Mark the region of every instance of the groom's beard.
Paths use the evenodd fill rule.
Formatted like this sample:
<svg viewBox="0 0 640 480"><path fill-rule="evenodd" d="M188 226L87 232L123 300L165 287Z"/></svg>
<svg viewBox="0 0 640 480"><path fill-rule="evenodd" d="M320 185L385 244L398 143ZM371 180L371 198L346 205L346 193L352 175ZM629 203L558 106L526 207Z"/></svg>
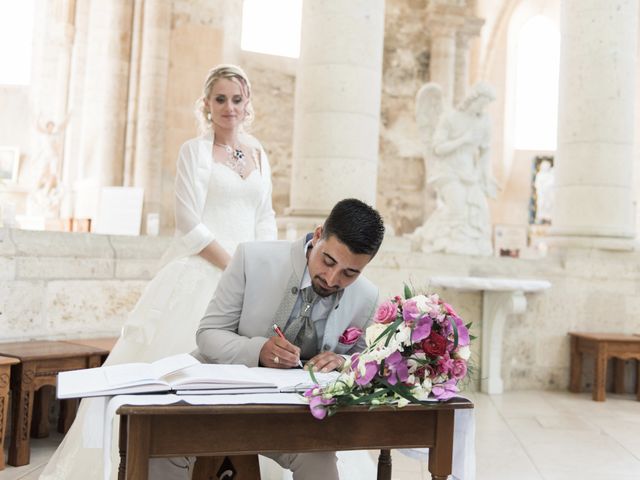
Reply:
<svg viewBox="0 0 640 480"><path fill-rule="evenodd" d="M315 276L311 281L312 288L317 295L321 297L328 297L334 294L341 289L338 287L331 287L322 279L318 276Z"/></svg>

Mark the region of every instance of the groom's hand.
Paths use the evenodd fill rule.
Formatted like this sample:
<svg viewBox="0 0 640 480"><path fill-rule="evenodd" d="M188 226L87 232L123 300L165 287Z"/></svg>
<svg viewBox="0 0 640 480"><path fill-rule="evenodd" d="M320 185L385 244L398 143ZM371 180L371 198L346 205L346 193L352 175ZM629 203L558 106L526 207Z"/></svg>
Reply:
<svg viewBox="0 0 640 480"><path fill-rule="evenodd" d="M269 338L262 348L259 355L259 361L261 366L273 368L290 368L297 367L300 357L300 348L294 345L285 339L275 336Z"/></svg>
<svg viewBox="0 0 640 480"><path fill-rule="evenodd" d="M315 356L306 363L305 368L307 370L311 369L314 371L327 372L341 369L345 362L345 358L342 356L330 351L325 351Z"/></svg>

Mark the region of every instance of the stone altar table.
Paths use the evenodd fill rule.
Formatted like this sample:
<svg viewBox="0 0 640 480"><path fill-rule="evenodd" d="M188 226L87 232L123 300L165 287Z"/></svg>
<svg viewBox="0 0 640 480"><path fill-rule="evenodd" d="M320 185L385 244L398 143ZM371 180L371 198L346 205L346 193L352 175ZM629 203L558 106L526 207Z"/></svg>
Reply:
<svg viewBox="0 0 640 480"><path fill-rule="evenodd" d="M480 277L470 277L436 276L429 279L431 286L453 289L463 291L482 291L483 295L482 330L481 392L491 394L501 394L503 390L503 382L501 376L502 344L504 325L508 315L525 313L527 304L525 293L535 293L543 291L551 287L551 283L545 280Z"/></svg>

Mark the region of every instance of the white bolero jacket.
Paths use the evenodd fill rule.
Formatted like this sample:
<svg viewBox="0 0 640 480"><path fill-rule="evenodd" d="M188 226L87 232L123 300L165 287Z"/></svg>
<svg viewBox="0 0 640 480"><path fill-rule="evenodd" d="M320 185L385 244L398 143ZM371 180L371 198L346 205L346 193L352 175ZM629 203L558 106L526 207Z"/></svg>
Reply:
<svg viewBox="0 0 640 480"><path fill-rule="evenodd" d="M216 233L202 223L202 219L212 167L212 153L214 137L211 132L187 141L180 147L177 164L175 187L175 221L176 227L174 240L160 262L164 265L173 260L199 253L216 238ZM255 240L272 240L277 238L277 229L271 199L272 194L271 171L267 156L262 146L256 138L246 133L242 133L239 138L242 143L258 150L260 163L259 167L266 185L257 213L255 231Z"/></svg>

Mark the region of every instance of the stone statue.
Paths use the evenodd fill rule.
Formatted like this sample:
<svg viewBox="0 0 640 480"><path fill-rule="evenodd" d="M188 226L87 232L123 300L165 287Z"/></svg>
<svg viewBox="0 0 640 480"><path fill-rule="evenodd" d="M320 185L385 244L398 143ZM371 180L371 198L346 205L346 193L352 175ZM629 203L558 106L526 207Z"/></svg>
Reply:
<svg viewBox="0 0 640 480"><path fill-rule="evenodd" d="M445 111L441 86L434 83L427 83L419 90L416 100L416 116L419 129L425 143L424 155L427 185L436 189L437 205L435 210L422 226L410 235L413 245L425 252L439 252L475 255L492 255L491 227L487 197L495 197L497 185L492 174L489 155L490 137L490 122L485 108L496 98L493 90L488 84L480 83L473 86L469 94L456 108Z"/></svg>
<svg viewBox="0 0 640 480"><path fill-rule="evenodd" d="M43 121L40 117L36 123L36 128L42 136L42 146L36 158L35 187L29 199L29 213L49 218L57 217L62 194L62 187L59 182L59 171L62 155L63 134L69 120L70 114L63 121L57 124L51 120Z"/></svg>
<svg viewBox="0 0 640 480"><path fill-rule="evenodd" d="M550 160L542 160L540 164L534 180L534 186L536 194L536 203L535 224L550 224L552 211L554 200L554 172Z"/></svg>

